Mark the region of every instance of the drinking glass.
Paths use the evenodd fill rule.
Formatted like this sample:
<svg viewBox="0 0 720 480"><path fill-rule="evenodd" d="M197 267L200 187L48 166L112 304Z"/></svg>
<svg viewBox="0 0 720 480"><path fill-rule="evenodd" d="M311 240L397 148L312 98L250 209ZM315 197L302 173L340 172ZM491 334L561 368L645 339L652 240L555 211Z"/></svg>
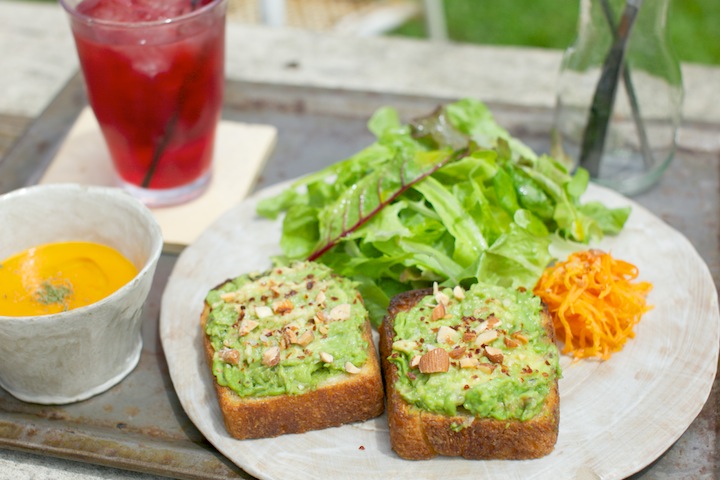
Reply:
<svg viewBox="0 0 720 480"><path fill-rule="evenodd" d="M120 185L150 206L165 206L189 201L202 193L210 183L215 135L220 115L223 95L226 0L60 0L69 17L90 103L110 152Z"/></svg>

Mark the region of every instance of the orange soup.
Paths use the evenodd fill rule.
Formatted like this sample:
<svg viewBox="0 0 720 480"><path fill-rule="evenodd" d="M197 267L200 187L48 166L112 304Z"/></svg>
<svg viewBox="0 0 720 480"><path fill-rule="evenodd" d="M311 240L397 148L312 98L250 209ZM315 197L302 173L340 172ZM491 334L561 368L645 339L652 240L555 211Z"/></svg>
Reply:
<svg viewBox="0 0 720 480"><path fill-rule="evenodd" d="M108 296L120 288L137 275L138 271L134 264L113 248L98 243L74 241L46 244L32 248L14 255L0 263L0 315L19 317L52 314L88 305Z"/></svg>

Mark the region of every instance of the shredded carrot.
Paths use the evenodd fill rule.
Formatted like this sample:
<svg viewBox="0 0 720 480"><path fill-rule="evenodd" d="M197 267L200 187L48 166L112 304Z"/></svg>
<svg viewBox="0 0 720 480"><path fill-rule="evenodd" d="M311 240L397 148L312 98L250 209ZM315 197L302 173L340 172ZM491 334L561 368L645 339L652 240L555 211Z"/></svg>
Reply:
<svg viewBox="0 0 720 480"><path fill-rule="evenodd" d="M653 287L650 282L634 282L638 276L638 269L630 263L613 258L609 253L594 249L571 254L566 261L557 263L547 268L534 288L534 293L542 299L552 316L557 338L564 343L563 353L572 355L577 359L596 357L606 360L614 353L622 349L628 339L635 336L633 329L644 313L652 309L646 302L646 297Z"/></svg>

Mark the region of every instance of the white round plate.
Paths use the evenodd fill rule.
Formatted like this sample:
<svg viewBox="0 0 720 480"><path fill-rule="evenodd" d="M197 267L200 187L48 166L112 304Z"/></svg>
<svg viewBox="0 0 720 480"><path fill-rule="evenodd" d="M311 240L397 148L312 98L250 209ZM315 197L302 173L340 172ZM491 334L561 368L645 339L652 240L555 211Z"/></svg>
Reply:
<svg viewBox="0 0 720 480"><path fill-rule="evenodd" d="M636 328L636 336L607 362L583 361L574 363L562 356L563 376L560 382L561 405L559 437L554 452L542 459L523 461L476 461L440 457L424 461L402 461L390 448L386 417L335 428L268 439L238 441L226 434L210 371L203 354L199 318L206 293L221 282L245 272L268 268L271 256L279 253L280 222L260 218L254 213L258 198L278 193L285 185L278 185L247 200L227 212L180 255L166 288L161 310L160 333L174 387L189 418L220 452L251 475L265 479L323 478L364 480L368 478L403 479L495 478L516 479L594 478L613 479L629 476L653 462L677 440L697 416L708 397L717 369L720 328L717 293L707 266L687 239L637 204L609 190L591 184L584 200L597 199L610 206L632 205L632 213L622 233L594 245L638 266L641 278L655 284L648 301L654 306Z"/></svg>

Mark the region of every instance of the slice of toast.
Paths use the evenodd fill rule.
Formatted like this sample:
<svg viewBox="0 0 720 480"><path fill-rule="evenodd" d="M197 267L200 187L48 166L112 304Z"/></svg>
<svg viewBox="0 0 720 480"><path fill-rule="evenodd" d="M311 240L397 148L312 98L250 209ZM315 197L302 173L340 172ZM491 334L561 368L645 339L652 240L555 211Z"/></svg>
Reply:
<svg viewBox="0 0 720 480"><path fill-rule="evenodd" d="M453 328L457 335L446 328L438 327L433 328L443 339L435 346L449 353L448 373L459 369L474 373L480 378L490 370L499 377L511 375L513 348L506 347L496 349L504 353L505 366L491 346L489 356L485 351L488 345L503 345L507 337L508 345L515 346L523 341L540 343L549 354L541 361L548 367L543 373L548 375L547 392L532 418L523 418L527 412L513 415L495 405L484 405L494 413L484 416L475 414L459 405L453 414L432 411L405 399L399 379L402 374L411 378L410 385L429 388L424 379L439 375L448 375L441 366L435 369L426 362L425 369L433 373L423 373L420 369L423 355L408 355L412 359L406 364L396 360L408 346L396 332L394 324L398 316L415 308L423 301L428 305L425 315L430 316L429 323L452 324L452 305L437 306L448 300L448 295L425 289L406 292L393 298L380 330L380 349L386 388L388 421L392 448L401 457L407 459L428 459L438 455L463 457L469 459L528 459L541 457L553 451L557 438L559 419L559 406L557 352L551 319L544 308L539 314L540 328L535 330L535 338L512 327L513 331L503 330L501 322L488 328L487 320L473 331L460 319ZM492 323L497 321L490 309L480 313ZM493 339L494 333L485 333L485 340L479 340L482 334L495 329L499 335ZM472 295L468 292L454 290L458 296ZM482 382L472 388L479 388L482 396L482 385L493 385ZM425 343L436 342L438 338L428 338ZM491 394L485 402L495 402ZM529 350L519 350L524 356ZM492 355L497 364L488 359ZM460 301L452 298L450 304ZM532 321L527 318L520 323ZM513 400L505 397L511 405Z"/></svg>
<svg viewBox="0 0 720 480"><path fill-rule="evenodd" d="M227 432L236 439L262 438L321 429L374 418L384 412L384 394L380 368L368 318L359 295L354 290L346 293L353 310L364 312L364 318L349 329L341 330L343 337L321 343L335 333L335 322L349 321L342 299L320 299L324 294L319 293L323 282L339 280L333 275L331 280L319 278L325 269L317 265L309 267L305 264L296 264L291 268L310 269L314 272L300 282L293 280L289 291L279 284L277 274L270 283L267 276L253 277L252 282L266 282L261 288L267 291L248 302L235 303L240 319L225 330L232 333L223 345L218 345L217 332L211 324L212 302L206 301L201 320L206 358L215 377L214 384ZM302 362L311 363L313 373L301 378L304 383L287 384L293 365ZM343 358L341 343L365 350L365 363L355 365ZM267 392L249 393L238 386L251 378L266 380L273 386ZM243 376L239 372L254 362L253 369L258 369L254 377ZM252 313L259 306L259 311L272 309L274 314L259 318ZM232 304L234 287L225 287L223 295ZM236 374L245 379L234 384L226 378ZM242 347L245 336L256 345ZM321 375L316 384L309 378L313 375ZM312 332L312 341L302 336L306 332ZM247 332L248 323L259 337ZM215 307L219 309L224 307L216 297ZM262 356L252 353L256 349L264 350Z"/></svg>

